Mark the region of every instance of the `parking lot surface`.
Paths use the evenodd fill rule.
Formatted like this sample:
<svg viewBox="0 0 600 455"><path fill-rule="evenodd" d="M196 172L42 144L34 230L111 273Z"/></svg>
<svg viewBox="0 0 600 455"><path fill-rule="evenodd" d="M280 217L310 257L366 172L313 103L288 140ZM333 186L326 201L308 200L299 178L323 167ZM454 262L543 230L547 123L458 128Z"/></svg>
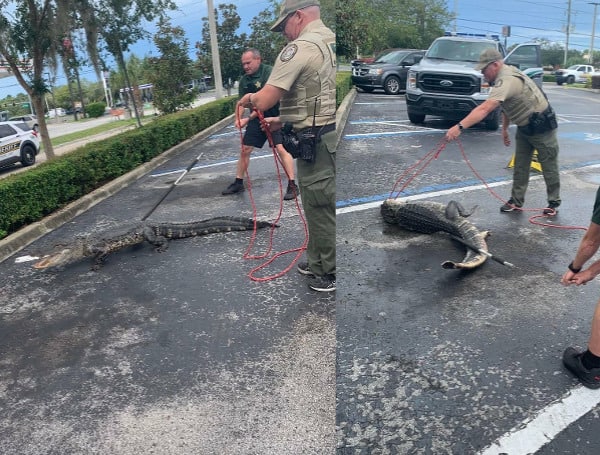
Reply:
<svg viewBox="0 0 600 455"><path fill-rule="evenodd" d="M555 218L534 218L546 204L544 180L533 170L525 208L533 211L520 213L500 213L499 206L509 197L512 171L508 166L514 149L503 146L500 132L474 128L462 132L460 144L449 144L427 165L416 165L431 151L438 150L445 130L453 124L431 117L422 126L408 123L403 97L359 93L354 101L338 151L337 191L338 213L337 372L337 404L338 454L567 454L599 454L600 439L594 429L600 396L582 387L561 365L562 351L569 345L586 346L592 314L598 295L598 284L565 288L559 282L590 220L595 193L600 183L597 170L600 163L600 95L555 87L545 89L559 116L560 159L563 202ZM480 230L490 230L489 251L516 265L514 269L489 260L473 271L444 270L440 263L463 258L465 247L442 234L426 235L402 230L384 223L378 209L397 182L407 200L458 201L468 208L478 206L469 220ZM411 181L404 173L411 168L418 171Z"/></svg>
<svg viewBox="0 0 600 455"><path fill-rule="evenodd" d="M321 454L335 451L334 413L335 405L335 296L315 293L306 286L306 278L292 269L277 280L255 281L248 277L264 278L287 270L305 239L302 218L294 200L280 204L280 188L272 152L268 148L254 154L250 165L251 191L224 197L220 193L233 179L240 145L238 133L230 123L209 136L191 141L182 151L109 196L0 263L0 347L2 367L0 374L0 454L140 454ZM170 241L167 251L159 253L148 243L110 254L101 270L90 270L91 261L83 261L55 270L33 270L31 258L45 255L56 245L66 245L77 237L118 235L137 223L156 205L186 168L197 159L197 163L147 219L151 222L182 222L222 216L243 216L279 222L279 228L258 230L251 250L252 232L226 232ZM273 256L290 250L262 270L254 270Z"/></svg>

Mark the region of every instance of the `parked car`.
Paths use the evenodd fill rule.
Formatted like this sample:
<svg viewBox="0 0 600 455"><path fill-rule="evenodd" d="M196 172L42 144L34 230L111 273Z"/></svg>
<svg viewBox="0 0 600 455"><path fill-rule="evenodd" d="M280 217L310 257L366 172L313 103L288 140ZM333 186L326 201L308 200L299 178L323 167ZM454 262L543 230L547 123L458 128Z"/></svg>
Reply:
<svg viewBox="0 0 600 455"><path fill-rule="evenodd" d="M37 131L30 129L26 123L22 122L7 121L5 122L0 122L0 167L5 167L20 162L24 167L33 165L40 150L40 141Z"/></svg>
<svg viewBox="0 0 600 455"><path fill-rule="evenodd" d="M50 109L46 115L47 118L55 118L56 116L61 117L63 117L67 115L65 109L61 108L53 108L55 109Z"/></svg>
<svg viewBox="0 0 600 455"><path fill-rule="evenodd" d="M562 85L563 83L572 84L576 82L581 83L587 83L587 77L593 75L598 75L599 73L595 70L593 66L589 65L581 64L576 65L572 65L566 69L560 69L555 72L556 81L557 85Z"/></svg>
<svg viewBox="0 0 600 455"><path fill-rule="evenodd" d="M421 60L425 52L424 50L408 49L390 49L378 55L376 59L371 63L362 63L356 66L353 66L351 79L353 84L360 89L367 92L371 92L376 89L382 89L388 94L396 95L406 90L407 74L410 67Z"/></svg>
<svg viewBox="0 0 600 455"><path fill-rule="evenodd" d="M8 120L10 121L14 121L23 122L28 125L29 128L37 132L39 129L38 121L36 116L31 114L19 116L12 117Z"/></svg>

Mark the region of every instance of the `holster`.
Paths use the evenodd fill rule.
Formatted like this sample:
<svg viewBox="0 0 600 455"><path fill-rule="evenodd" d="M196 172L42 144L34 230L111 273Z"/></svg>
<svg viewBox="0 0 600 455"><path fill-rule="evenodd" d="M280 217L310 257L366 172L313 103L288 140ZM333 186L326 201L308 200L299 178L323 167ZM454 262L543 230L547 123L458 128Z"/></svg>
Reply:
<svg viewBox="0 0 600 455"><path fill-rule="evenodd" d="M546 132L557 128L558 124L557 125L556 115L552 107L549 105L543 112L539 113L535 112L531 114L528 125L522 127L525 134L530 135L542 134Z"/></svg>
<svg viewBox="0 0 600 455"><path fill-rule="evenodd" d="M285 123L281 131L282 135L282 144L291 156L296 159L301 159L310 163L314 162L316 158L317 145L320 141L322 135L335 129L335 124L331 124L320 127L308 127L296 132L290 123Z"/></svg>

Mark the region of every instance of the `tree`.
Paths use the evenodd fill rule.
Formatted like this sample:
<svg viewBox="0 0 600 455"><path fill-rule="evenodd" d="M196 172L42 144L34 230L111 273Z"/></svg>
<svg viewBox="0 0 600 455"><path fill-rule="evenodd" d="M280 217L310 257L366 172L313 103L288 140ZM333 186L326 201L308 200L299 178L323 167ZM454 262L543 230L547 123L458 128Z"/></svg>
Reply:
<svg viewBox="0 0 600 455"><path fill-rule="evenodd" d="M125 62L124 53L128 50L130 45L143 38L147 37L148 33L142 26L143 19L151 23L156 17L163 17L165 9L176 9L173 0L79 0L81 15L87 19L84 25L88 37L100 36L104 42L107 50L115 59L119 68L123 74L126 85L127 93L131 95L131 89L135 88L131 83ZM141 127L140 115L135 97L131 96L130 100L139 126ZM92 62L99 72L100 60L92 58Z"/></svg>
<svg viewBox="0 0 600 455"><path fill-rule="evenodd" d="M240 77L242 71L240 60L247 41L247 34L236 35L236 31L239 27L241 20L237 12L237 7L233 4L220 4L215 11L215 16L222 76L225 82L229 80L234 81ZM203 41L196 43L197 55L200 67L208 73L212 74L212 55L210 41L210 36L208 18L203 17L202 35Z"/></svg>
<svg viewBox="0 0 600 455"><path fill-rule="evenodd" d="M276 58L285 45L286 41L282 34L278 32L272 32L269 27L277 20L279 8L276 0L271 0L271 6L260 12L251 20L250 24L251 32L248 40L245 46L247 48L251 47L258 49L261 53L262 61L272 66Z"/></svg>
<svg viewBox="0 0 600 455"><path fill-rule="evenodd" d="M337 51L339 55L350 57L358 50L362 54L378 52L383 49L393 47L426 49L436 37L441 36L453 18L444 0L339 0L338 4L336 24L337 40Z"/></svg>
<svg viewBox="0 0 600 455"><path fill-rule="evenodd" d="M149 80L153 85L154 104L163 113L172 113L183 107L189 107L194 98L192 91L187 89L192 77L191 60L188 56L189 44L181 27L173 27L168 19L160 19L158 32L154 37L154 41L161 55L157 58L148 59L153 69Z"/></svg>
<svg viewBox="0 0 600 455"><path fill-rule="evenodd" d="M64 30L62 24L59 19L64 12L61 8L61 3L50 0L0 0L0 53L3 59L8 62L12 72L21 86L31 98L38 120L42 142L47 158L52 160L55 156L48 132L44 114L44 97L49 90L45 76L45 68L56 69L57 63L59 40Z"/></svg>

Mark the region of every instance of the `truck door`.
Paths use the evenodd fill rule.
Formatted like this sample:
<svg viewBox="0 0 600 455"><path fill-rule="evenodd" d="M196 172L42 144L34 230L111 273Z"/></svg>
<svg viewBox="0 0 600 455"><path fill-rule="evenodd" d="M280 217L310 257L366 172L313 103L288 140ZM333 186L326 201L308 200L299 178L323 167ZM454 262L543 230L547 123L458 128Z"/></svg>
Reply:
<svg viewBox="0 0 600 455"><path fill-rule="evenodd" d="M504 62L518 68L536 82L536 83L541 89L543 80L543 70L541 62L541 50L539 44L531 43L518 45L505 57Z"/></svg>

